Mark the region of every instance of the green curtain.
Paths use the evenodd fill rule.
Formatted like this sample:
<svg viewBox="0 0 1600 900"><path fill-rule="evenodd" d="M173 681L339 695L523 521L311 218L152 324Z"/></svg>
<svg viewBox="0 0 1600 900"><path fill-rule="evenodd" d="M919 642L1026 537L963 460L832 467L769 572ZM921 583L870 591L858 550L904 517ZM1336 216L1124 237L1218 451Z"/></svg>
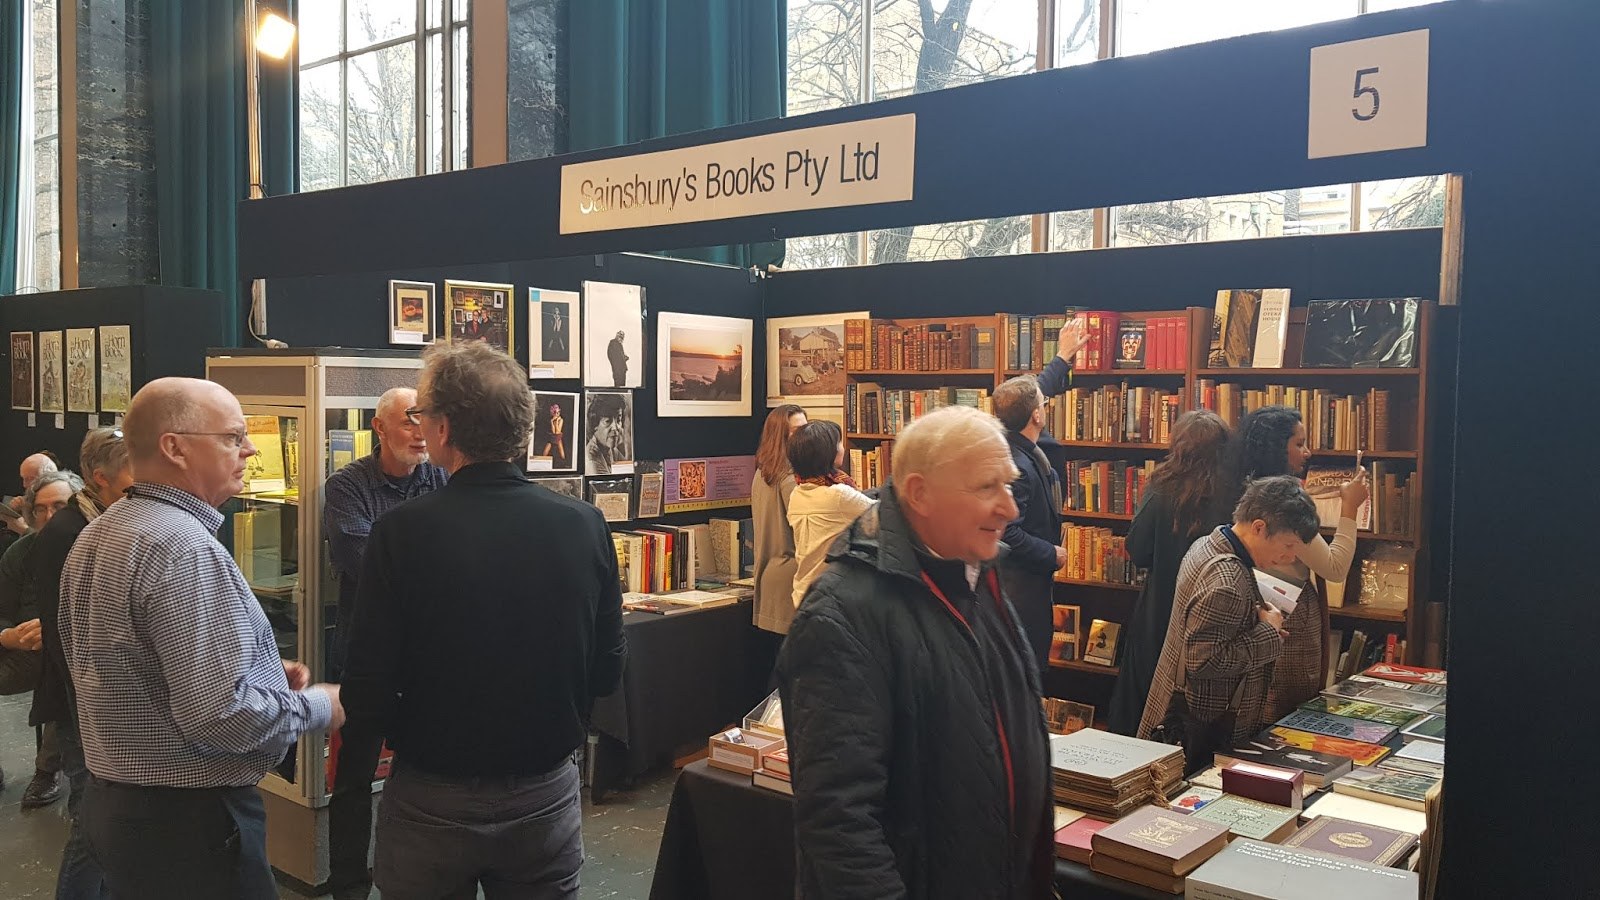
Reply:
<svg viewBox="0 0 1600 900"><path fill-rule="evenodd" d="M19 244L18 223L20 187L18 183L22 136L21 108L25 87L22 83L23 37L27 3L0 1L0 295L14 293Z"/></svg>
<svg viewBox="0 0 1600 900"><path fill-rule="evenodd" d="M236 207L247 195L248 162L246 105L248 42L254 39L242 0L167 0L152 5L152 99L157 179L156 183L161 284L215 289L224 296L223 329L240 344L246 343L248 290L239 280L237 265ZM292 55L284 61L262 59L263 178L267 194L295 191L297 133L294 96L295 63ZM262 2L262 9L273 6L293 17L293 7Z"/></svg>
<svg viewBox="0 0 1600 900"><path fill-rule="evenodd" d="M785 111L786 0L572 0L568 35L570 64L569 127L571 150L606 148L654 138L781 116ZM732 264L761 266L782 261L783 241L688 251L676 255Z"/></svg>

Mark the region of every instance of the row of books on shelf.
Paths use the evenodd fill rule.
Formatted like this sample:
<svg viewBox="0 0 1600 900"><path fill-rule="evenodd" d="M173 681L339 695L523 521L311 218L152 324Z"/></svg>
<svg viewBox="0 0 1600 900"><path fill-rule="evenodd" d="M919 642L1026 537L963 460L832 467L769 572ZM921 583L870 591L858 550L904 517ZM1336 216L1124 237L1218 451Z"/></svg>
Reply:
<svg viewBox="0 0 1600 900"><path fill-rule="evenodd" d="M1176 391L1143 386L1131 387L1127 383L1096 388L1073 388L1050 400L1046 426L1055 438L1064 441L1168 444L1173 426L1183 411L1182 396Z"/></svg>
<svg viewBox="0 0 1600 900"><path fill-rule="evenodd" d="M1146 575L1146 570L1134 566L1126 551L1126 537L1112 532L1110 528L1063 524L1061 546L1066 549L1067 561L1058 571L1058 577L1075 581L1086 581L1125 585L1141 585Z"/></svg>
<svg viewBox="0 0 1600 900"><path fill-rule="evenodd" d="M1301 706L1245 744L1216 754L1213 766L1182 780L1183 752L1174 746L1083 728L1051 737L1052 784L1056 802L1056 852L1099 873L1174 894L1220 898L1417 897L1419 877L1436 877L1439 797L1442 793L1445 721L1443 715L1326 694ZM1444 671L1380 664L1352 679L1364 690L1386 689L1443 706ZM1077 725L1092 714L1046 699L1047 720L1055 702L1062 721Z"/></svg>
<svg viewBox="0 0 1600 900"><path fill-rule="evenodd" d="M725 582L729 579L750 576L753 572L753 522L749 519L739 520L715 518L706 523L682 526L652 525L613 531L612 537L618 563L619 579L624 593L654 594L695 588L702 580L713 579Z"/></svg>
<svg viewBox="0 0 1600 900"><path fill-rule="evenodd" d="M1270 385L1260 388L1249 388L1236 384L1201 378L1194 383L1194 406L1214 411L1232 428L1248 413L1266 406L1288 406L1299 411L1306 428L1308 445L1311 449L1350 452L1358 450L1382 451L1410 449L1402 445L1410 442L1396 440L1391 415L1392 398L1390 390L1373 388L1362 394L1350 394L1332 390L1285 385Z"/></svg>
<svg viewBox="0 0 1600 900"><path fill-rule="evenodd" d="M917 418L942 407L953 406L968 406L988 412L993 410L989 389L947 387L917 390L903 389L886 389L876 382L848 382L845 391L845 432L890 435L897 434Z"/></svg>
<svg viewBox="0 0 1600 900"><path fill-rule="evenodd" d="M1417 349L1420 332L1420 300L1416 298L1377 298L1369 299L1313 300L1308 304L1301 344L1301 366L1308 368L1408 368L1417 366ZM1276 368L1284 366L1290 299L1289 289L1218 290L1212 320L1212 330L1205 368Z"/></svg>
<svg viewBox="0 0 1600 900"><path fill-rule="evenodd" d="M850 448L847 454L848 471L859 489L864 491L879 487L890 479L891 473L892 444L880 444L868 449Z"/></svg>
<svg viewBox="0 0 1600 900"><path fill-rule="evenodd" d="M1066 513L1081 512L1131 516L1138 510L1156 467L1155 459L1148 459L1141 463L1131 463L1124 460L1069 460L1065 462L1064 504Z"/></svg>
<svg viewBox="0 0 1600 900"><path fill-rule="evenodd" d="M1345 681L1358 672L1380 665L1404 665L1407 658L1408 642L1393 631L1386 634L1369 634L1363 629L1353 629L1347 643L1343 629L1332 629L1329 636L1330 646L1335 649L1329 656L1326 683L1333 684Z"/></svg>
<svg viewBox="0 0 1600 900"><path fill-rule="evenodd" d="M846 319L845 324L845 365L847 371L890 370L903 371L937 371L971 369L993 369L995 365L996 328L963 323L933 323L905 326L889 321L870 319Z"/></svg>

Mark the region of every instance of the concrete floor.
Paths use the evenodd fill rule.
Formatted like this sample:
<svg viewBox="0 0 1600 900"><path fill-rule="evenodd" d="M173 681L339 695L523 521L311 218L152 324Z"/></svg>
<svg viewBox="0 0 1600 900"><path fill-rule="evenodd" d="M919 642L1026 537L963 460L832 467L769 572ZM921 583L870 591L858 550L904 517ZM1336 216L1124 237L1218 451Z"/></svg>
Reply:
<svg viewBox="0 0 1600 900"><path fill-rule="evenodd" d="M0 858L0 899L53 898L57 865L67 830L65 799L44 809L23 813L18 803L33 770L34 732L26 726L30 695L0 698L0 764L7 775L4 790L0 795L0 846L6 851ZM661 832L676 772L666 771L643 779L634 792L613 792L602 806L591 806L585 793L585 865L581 898L639 900L647 897ZM284 887L279 894L283 900L309 900L309 896Z"/></svg>

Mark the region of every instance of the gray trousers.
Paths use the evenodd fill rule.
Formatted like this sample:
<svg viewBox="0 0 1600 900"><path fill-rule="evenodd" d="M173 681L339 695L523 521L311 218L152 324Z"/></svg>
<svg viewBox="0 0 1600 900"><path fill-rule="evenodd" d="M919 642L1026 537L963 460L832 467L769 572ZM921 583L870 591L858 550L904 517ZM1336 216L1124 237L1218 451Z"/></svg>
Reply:
<svg viewBox="0 0 1600 900"><path fill-rule="evenodd" d="M374 857L374 882L386 900L472 900L480 883L486 900L556 900L577 897L582 859L580 784L577 766L569 761L542 775L525 777L453 778L424 773L396 758L392 776L386 781L378 811Z"/></svg>
<svg viewBox="0 0 1600 900"><path fill-rule="evenodd" d="M11 650L0 648L0 695L13 695L32 691L37 687L42 666L43 651ZM43 723L38 739L35 765L37 772L53 773L61 771L61 760L56 731L56 722Z"/></svg>

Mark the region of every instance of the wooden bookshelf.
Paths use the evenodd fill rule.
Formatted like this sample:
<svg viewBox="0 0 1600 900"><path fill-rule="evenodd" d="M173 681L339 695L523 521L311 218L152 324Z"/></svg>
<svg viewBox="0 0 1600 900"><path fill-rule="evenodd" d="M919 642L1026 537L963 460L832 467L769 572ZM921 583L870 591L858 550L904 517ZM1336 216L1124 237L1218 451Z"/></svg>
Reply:
<svg viewBox="0 0 1600 900"><path fill-rule="evenodd" d="M1052 668L1063 669L1100 675L1115 676L1119 674L1119 666L1107 666L1079 661L1068 661L1050 660L1048 665Z"/></svg>
<svg viewBox="0 0 1600 900"><path fill-rule="evenodd" d="M1131 522L1134 517L1130 514L1087 511L1069 508L1064 508L1061 513L1065 518Z"/></svg>
<svg viewBox="0 0 1600 900"><path fill-rule="evenodd" d="M1065 448L1086 449L1127 450L1134 451L1165 451L1169 448L1167 444L1153 443L1121 442L1105 442L1062 440L1056 441Z"/></svg>
<svg viewBox="0 0 1600 900"><path fill-rule="evenodd" d="M1360 619L1398 623L1406 623L1408 616L1407 610L1363 608L1358 606L1347 606L1345 607L1329 607L1329 615L1334 618Z"/></svg>
<svg viewBox="0 0 1600 900"><path fill-rule="evenodd" d="M1085 587L1124 591L1138 592L1142 591L1142 585L1133 585L1102 581L1071 579L1057 574L1054 578L1055 583L1059 584L1074 585Z"/></svg>
<svg viewBox="0 0 1600 900"><path fill-rule="evenodd" d="M859 377L956 377L975 376L987 378L994 378L995 372L991 369L954 369L932 370L890 370L877 369L851 372L847 373Z"/></svg>
<svg viewBox="0 0 1600 900"><path fill-rule="evenodd" d="M1347 369L1325 368L1209 368L1201 367L1195 370L1195 376L1203 378L1261 378L1276 379L1332 377L1343 378L1361 378L1378 377L1415 378L1421 374L1421 370L1414 368L1367 368ZM1302 334L1304 310L1300 309L1302 324Z"/></svg>

